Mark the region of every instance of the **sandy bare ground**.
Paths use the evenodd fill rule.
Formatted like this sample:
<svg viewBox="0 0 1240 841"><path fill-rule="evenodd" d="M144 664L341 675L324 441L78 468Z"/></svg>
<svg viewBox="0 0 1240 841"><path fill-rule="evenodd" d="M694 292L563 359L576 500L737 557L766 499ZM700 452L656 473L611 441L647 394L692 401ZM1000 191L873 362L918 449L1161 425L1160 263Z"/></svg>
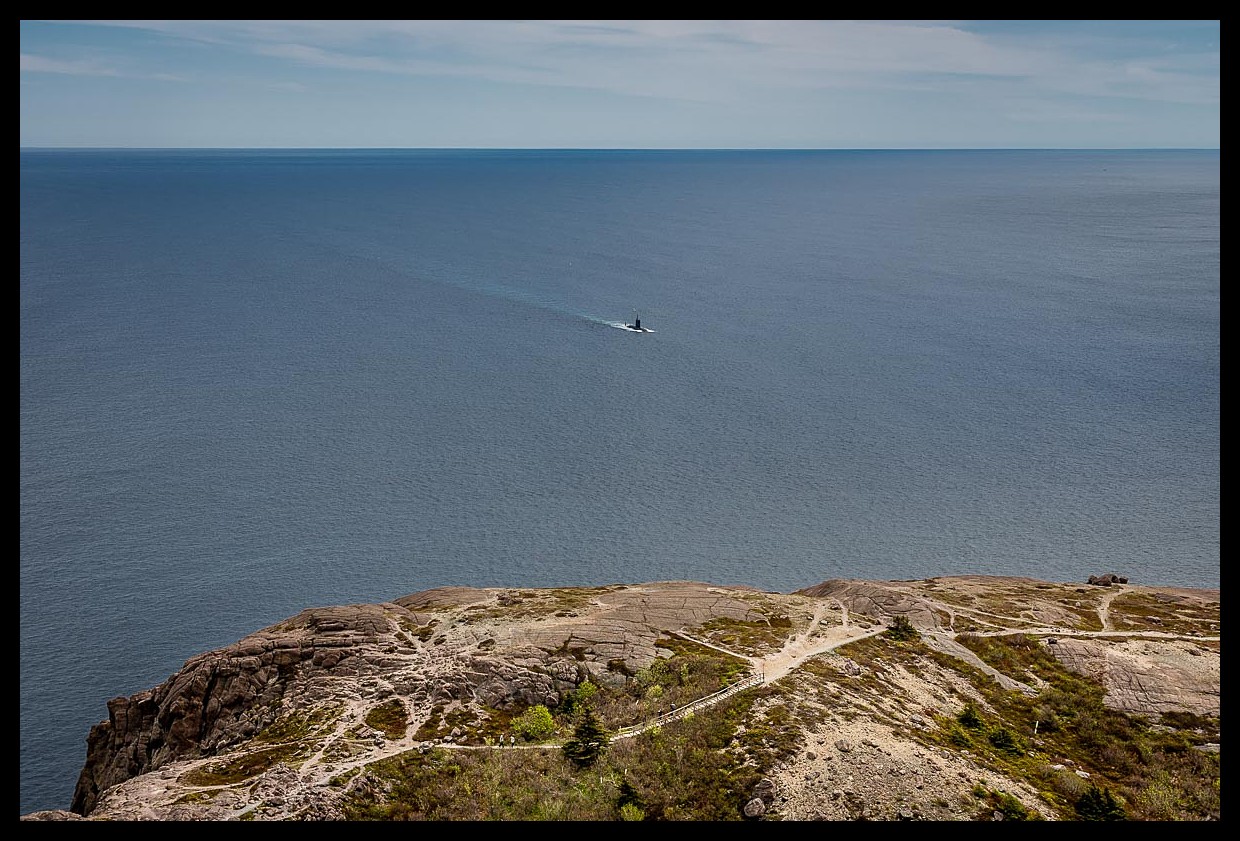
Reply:
<svg viewBox="0 0 1240 841"><path fill-rule="evenodd" d="M717 613L720 598L744 607L729 590L685 583L614 589L591 604L612 612L617 636L639 629L653 640L660 629L748 662L753 674L733 690L783 680L810 659L830 653L844 645L883 633L890 616L914 610L924 642L989 672L1010 689L1031 692L1035 690L991 669L954 638L965 627L974 635L1002 635L1017 632L1058 641L1059 647L1091 657L1088 646L1112 646L1104 656L1114 658L1113 648L1134 662L1142 657L1162 670L1188 662L1202 663L1200 644L1221 641L1208 622L1190 634L1151 629L1119 630L1112 623L1112 605L1118 597L1137 588L1117 588L1103 592L1063 589L1055 594L1076 593L1096 610L1100 631L1070 626L1071 613L1057 613L1052 598L1041 606L1014 599L1009 613L1006 605L987 602L965 607L958 598L941 600L922 582L855 582L865 594L790 595L784 607L799 618L796 629L778 649L755 654L737 651L650 618L702 621ZM421 742L416 739L418 713L410 709L411 723L401 739L387 739L359 725L375 705L374 690L339 699L343 710L314 753L296 768L280 764L245 786L190 786L180 781L187 771L220 762L219 756L183 761L130 779L108 791L105 814L113 819L225 819L241 817L262 803L261 819L295 818L322 812L324 803L344 795L339 781L377 761L418 749L492 750L499 747L458 745L449 741ZM913 749L858 720L854 736L868 738L879 761ZM733 692L720 691L638 728L627 729L616 736L627 738L721 701ZM954 579L951 594L993 592L1002 579ZM591 613L553 621L572 626L578 637L597 620ZM470 628L475 637L490 635L503 639L504 627L474 623ZM512 626L506 633L525 634L547 622ZM516 749L558 749L559 743L516 746ZM797 770L809 774L822 773L821 761ZM911 767L926 759L913 752L903 759ZM411 658L407 667L416 671L426 667ZM451 657L445 646L434 654L442 659ZM1168 649L1179 643L1188 646L1182 653ZM377 689L392 689L382 676Z"/></svg>

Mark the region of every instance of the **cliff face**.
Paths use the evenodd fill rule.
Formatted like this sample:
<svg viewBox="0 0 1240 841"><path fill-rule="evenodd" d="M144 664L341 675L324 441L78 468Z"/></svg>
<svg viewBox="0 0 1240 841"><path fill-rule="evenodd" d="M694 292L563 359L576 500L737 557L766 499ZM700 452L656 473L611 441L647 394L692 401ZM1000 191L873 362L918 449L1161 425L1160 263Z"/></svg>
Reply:
<svg viewBox="0 0 1240 841"><path fill-rule="evenodd" d="M960 637L1024 633L1070 668L1102 680L1110 706L1147 716L1176 710L1217 717L1219 704L1218 592L1125 586L1107 589L1014 579L965 577L911 582L832 581L789 595L689 582L552 590L442 588L379 604L313 609L189 662L155 689L108 702L108 720L92 727L72 811L95 819L341 818L363 798L385 803L393 784L375 769L428 750L455 749L482 755L514 732L512 716L540 703L553 710L587 681L602 689L615 724L638 724L656 714L677 715L716 687L687 678L691 651L717 658L713 667L725 685L751 675L762 688L738 734L759 726L755 719L808 702L787 753L765 747L736 761L765 773L763 786L740 798L746 816L855 817L886 802L899 817L904 773L940 772L919 780L927 804L917 817L966 818L960 779L982 780L1050 816L1035 787L978 764L970 754L933 748L934 721L970 699L998 714L966 674L990 674L1011 691L1037 694L1028 674L1004 675L960 643ZM920 633L919 664L896 668L847 652L883 631L892 616L905 616ZM820 782L868 753L867 768L892 767L867 787L851 772L829 791ZM670 658L681 666L678 679L648 686L653 664ZM942 664L965 663L960 673ZM836 712L811 713L825 704Z"/></svg>
<svg viewBox="0 0 1240 841"><path fill-rule="evenodd" d="M90 813L103 789L176 760L214 754L259 732L277 719L287 696L302 695L318 680L339 674L355 678L378 673L388 664L382 653L396 644L392 621L418 622L417 614L398 606L361 605L309 610L281 624L256 633L231 646L190 659L178 673L156 689L108 701L108 720L94 726L88 737L87 759L76 786L72 810L82 814Z"/></svg>
<svg viewBox="0 0 1240 841"><path fill-rule="evenodd" d="M664 632L719 617L744 619L761 615L754 607L716 587L667 584L602 590L504 591L445 588L415 594L389 603L311 609L220 650L193 657L177 674L153 690L108 701L109 719L91 728L86 760L75 791L72 811L88 815L105 789L175 761L215 755L258 734L289 711L337 702L400 697L409 709L428 710L438 704L466 702L500 710L558 703L561 693L574 689L592 670L601 684L620 680L656 659L655 640Z"/></svg>

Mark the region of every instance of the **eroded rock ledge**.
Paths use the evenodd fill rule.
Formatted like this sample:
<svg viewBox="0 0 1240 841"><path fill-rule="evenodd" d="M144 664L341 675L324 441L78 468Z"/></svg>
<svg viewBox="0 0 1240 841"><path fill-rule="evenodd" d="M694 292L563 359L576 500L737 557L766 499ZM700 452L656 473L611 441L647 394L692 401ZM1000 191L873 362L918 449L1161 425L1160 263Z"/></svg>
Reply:
<svg viewBox="0 0 1240 841"><path fill-rule="evenodd" d="M222 795L199 807L180 778L208 758L227 756L300 713L329 711L339 734L346 734L350 768L426 744L429 724L446 721L449 712L484 722L489 710L519 711L535 704L553 706L587 678L601 686L621 686L667 652L655 643L675 637L728 650L756 672L779 657L818 655L811 643L837 633L842 644L858 632L876 633L895 616L903 616L940 650L959 654L958 634L1029 633L1068 666L1105 682L1108 704L1130 712L1154 714L1173 710L1219 715L1219 591L1140 587L1113 582L1105 589L1024 579L964 576L911 582L829 581L789 595L687 581L543 590L448 587L417 593L382 604L313 608L220 649L191 658L171 679L148 691L108 701L108 719L92 728L71 811L88 817L221 819L243 815L249 800ZM306 816L337 817L324 781L343 766L321 745L316 755L299 757L301 774L280 763L256 776ZM403 732L385 734L366 723L377 706L397 700L409 719ZM465 743L469 727L440 727L435 744ZM719 628L757 629L740 640ZM58 819L52 812L26 816L31 819Z"/></svg>

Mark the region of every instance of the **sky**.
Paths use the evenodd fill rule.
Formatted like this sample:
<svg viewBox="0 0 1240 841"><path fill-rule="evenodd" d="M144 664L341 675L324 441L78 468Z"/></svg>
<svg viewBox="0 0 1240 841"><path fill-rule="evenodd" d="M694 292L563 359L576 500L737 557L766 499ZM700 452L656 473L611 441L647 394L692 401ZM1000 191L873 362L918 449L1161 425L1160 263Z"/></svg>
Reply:
<svg viewBox="0 0 1240 841"><path fill-rule="evenodd" d="M20 145L24 147L258 148L786 148L813 149L959 148L1220 148L1220 21L791 21L551 20L295 21L222 20L24 21L20 22Z"/></svg>

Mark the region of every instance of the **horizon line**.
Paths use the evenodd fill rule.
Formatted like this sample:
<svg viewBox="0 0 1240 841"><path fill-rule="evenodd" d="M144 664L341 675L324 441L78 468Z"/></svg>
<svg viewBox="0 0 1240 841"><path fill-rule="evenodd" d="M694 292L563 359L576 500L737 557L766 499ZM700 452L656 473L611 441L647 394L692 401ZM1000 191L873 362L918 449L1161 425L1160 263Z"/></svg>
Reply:
<svg viewBox="0 0 1240 841"><path fill-rule="evenodd" d="M1221 146L1139 146L1123 147L1101 146L952 146L930 147L906 146L840 147L670 147L641 147L507 146L161 146L19 145L19 150L174 151L459 151L572 151L595 152L615 151L624 152L698 151L707 152L815 152L838 151L1221 151Z"/></svg>

